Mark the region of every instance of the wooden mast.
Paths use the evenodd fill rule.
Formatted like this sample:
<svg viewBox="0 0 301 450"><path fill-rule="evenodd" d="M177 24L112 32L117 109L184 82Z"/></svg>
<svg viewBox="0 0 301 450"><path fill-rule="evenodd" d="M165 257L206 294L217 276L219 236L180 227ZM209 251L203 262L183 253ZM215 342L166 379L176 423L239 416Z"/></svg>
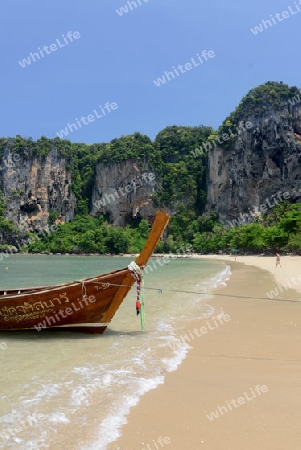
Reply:
<svg viewBox="0 0 301 450"><path fill-rule="evenodd" d="M169 220L170 216L159 210L156 215L155 221L147 241L142 251L135 261L136 264L140 266L146 265L167 225ZM135 280L130 271L129 271L123 281L122 285L117 292L110 305L110 306L104 314L102 318L102 323L109 323L133 284L135 283Z"/></svg>

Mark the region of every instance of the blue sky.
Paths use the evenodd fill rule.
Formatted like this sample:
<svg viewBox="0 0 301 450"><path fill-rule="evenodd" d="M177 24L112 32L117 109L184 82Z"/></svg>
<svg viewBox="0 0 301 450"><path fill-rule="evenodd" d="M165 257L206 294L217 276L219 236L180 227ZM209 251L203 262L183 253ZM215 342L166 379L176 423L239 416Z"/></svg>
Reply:
<svg viewBox="0 0 301 450"><path fill-rule="evenodd" d="M256 35L249 30L277 13L288 10L288 6L297 11L293 0L254 0L250 2L239 0L206 2L199 0L140 0L136 0L138 7L121 16L115 11L128 3L123 0L1 0L0 56L1 60L1 136L14 136L18 134L36 139L43 135L52 138L69 123L74 123L76 117L87 116L108 102L117 102L117 109L69 134L67 138L74 142L107 142L114 138L140 131L153 139L160 130L169 125L195 126L203 124L217 128L250 89L267 81L279 81L301 87L299 48L301 13L297 13ZM188 63L204 50L215 52L215 57L159 87L152 82L176 65ZM70 31L80 33L80 38L51 53L48 47L58 39L63 44L63 37ZM18 62L47 45L50 54L22 68Z"/></svg>

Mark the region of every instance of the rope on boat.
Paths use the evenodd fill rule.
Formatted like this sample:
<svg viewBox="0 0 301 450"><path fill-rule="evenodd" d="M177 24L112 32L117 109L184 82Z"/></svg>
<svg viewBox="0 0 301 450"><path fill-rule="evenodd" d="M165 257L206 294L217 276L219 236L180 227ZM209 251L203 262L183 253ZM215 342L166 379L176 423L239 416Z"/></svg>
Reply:
<svg viewBox="0 0 301 450"><path fill-rule="evenodd" d="M87 294L86 293L86 287L84 282L82 280L81 284L82 286L82 290L84 293L83 298L86 298Z"/></svg>
<svg viewBox="0 0 301 450"><path fill-rule="evenodd" d="M144 331L145 320L144 299L144 285L143 272L141 268L133 261L128 265L128 269L132 274L135 278L137 283L137 292L136 307L137 315L139 315L140 313L141 327L142 331Z"/></svg>
<svg viewBox="0 0 301 450"><path fill-rule="evenodd" d="M276 298L260 297L229 294L222 294L206 292L201 292L184 290L168 289L156 288L148 287L144 286L144 289L157 291L160 295L164 292L173 292L184 293L201 295L218 296L224 297L239 298L254 299L259 300L276 301L301 303L301 300L288 299ZM131 288L133 286L127 285L121 285L117 284L107 283L113 286L119 287L120 286L127 287ZM105 283L99 282L97 283L94 284L105 284Z"/></svg>
<svg viewBox="0 0 301 450"><path fill-rule="evenodd" d="M83 299L87 297L86 290L86 288L84 280L75 280L75 282L81 283L82 287L82 292L84 292L84 294L82 294Z"/></svg>

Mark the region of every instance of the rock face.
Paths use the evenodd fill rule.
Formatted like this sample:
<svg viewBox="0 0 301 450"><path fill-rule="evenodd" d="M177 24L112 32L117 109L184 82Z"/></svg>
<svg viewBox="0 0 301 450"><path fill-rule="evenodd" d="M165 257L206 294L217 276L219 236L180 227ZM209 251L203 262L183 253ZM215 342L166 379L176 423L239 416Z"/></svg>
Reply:
<svg viewBox="0 0 301 450"><path fill-rule="evenodd" d="M45 139L33 144L29 140L0 138L0 153L3 157L0 169L0 189L3 193L6 205L5 217L12 220L23 236L28 231L48 231L49 215L53 211L59 214L59 220L63 223L73 220L76 212L76 199L70 188L71 183L86 207L88 200L91 205L90 214L94 216L106 215L114 226L125 226L132 217L140 217L151 222L156 213L154 194L160 192L162 181L153 172L147 162L148 157L153 163L155 153L161 160L157 162L165 184L161 198L175 199L168 209L170 214L175 214L178 206L201 203L203 212L204 198L204 174L205 156L208 149L207 192L207 212L217 211L220 221L234 221L244 215L243 223L252 221L255 214L261 214L285 199L294 202L301 201L301 97L297 88L274 82L269 82L251 91L232 114L221 126L221 135L216 138L211 129L194 130L195 134L181 133L178 126L163 131L153 144L150 139L137 133L130 137L124 137L123 141L114 140L109 144L101 144L91 147L92 158L87 157L87 150L79 146L71 147L71 143ZM196 164L192 168L194 179L183 188L177 185L177 179L180 170L186 172L186 166L182 164L190 150L190 139L194 142L201 142L205 150L201 170ZM164 165L176 164L170 176L165 177ZM128 159L121 162L100 162L95 164L95 160L110 161L110 154L116 160L129 157L138 159ZM0 243L13 243L14 237L3 234ZM231 136L224 132L229 125ZM204 151L193 152L195 158ZM71 169L76 179L72 180Z"/></svg>
<svg viewBox="0 0 301 450"><path fill-rule="evenodd" d="M207 203L207 212L214 211L218 213L221 221L237 219L240 215L245 214L245 223L252 220L251 212L265 212L263 206L260 211L260 205L266 205L266 210L275 204L274 198L278 197L278 201L284 201L280 193L289 192L289 201L298 202L301 198L301 103L295 106L290 105L289 102L283 104L280 110L269 109L265 114L253 116L247 113L241 119L242 123L251 122L252 128L240 130L235 139L235 143L227 148L217 146L208 152Z"/></svg>
<svg viewBox="0 0 301 450"><path fill-rule="evenodd" d="M76 200L74 194L69 191L69 185L71 182L71 174L66 168L66 163L64 158L60 157L55 149L51 150L46 157L28 155L28 157L11 154L8 147L4 152L0 176L0 188L3 192L5 197L7 207L6 212L6 218L13 220L15 224L22 232L31 231L37 231L43 229L48 230L48 220L50 211L55 211L59 213L62 222L73 220L76 204Z"/></svg>
<svg viewBox="0 0 301 450"><path fill-rule="evenodd" d="M0 169L0 188L3 192L6 204L5 217L13 221L24 237L27 231L34 232L44 230L48 231L49 213L55 210L59 215L59 220L63 223L74 219L76 207L76 198L69 188L72 181L71 173L66 167L66 160L58 154L54 147L45 157L28 154L27 156L11 153L8 145L4 152ZM116 226L124 226L130 217L138 216L151 221L157 212L153 204L152 196L155 191L156 181L153 173L147 163L140 163L130 160L118 163L98 163L92 192L92 207L90 213L95 216L103 214L108 215L112 223ZM7 236L3 241L9 242Z"/></svg>
<svg viewBox="0 0 301 450"><path fill-rule="evenodd" d="M110 219L114 226L124 226L130 217L135 217L139 215L142 219L150 220L155 216L156 212L152 198L157 185L157 181L154 174L146 163L140 163L130 160L117 163L107 163L109 164L98 163L96 167L96 174L92 194L92 206L91 215L96 216L103 214L109 215Z"/></svg>

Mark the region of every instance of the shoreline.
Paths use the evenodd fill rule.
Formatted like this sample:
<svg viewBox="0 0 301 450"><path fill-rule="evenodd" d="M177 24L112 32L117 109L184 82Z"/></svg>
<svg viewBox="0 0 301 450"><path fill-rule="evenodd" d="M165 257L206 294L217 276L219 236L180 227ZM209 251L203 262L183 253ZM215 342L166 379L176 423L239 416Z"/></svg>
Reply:
<svg viewBox="0 0 301 450"><path fill-rule="evenodd" d="M278 450L285 448L298 448L301 436L297 411L300 407L301 389L300 381L301 365L299 357L301 340L300 328L301 324L300 305L296 302L264 300L213 296L208 302L215 308L214 318L222 311L231 317L230 321L207 333L190 341L190 349L185 359L175 372L166 373L164 384L145 394L137 406L133 407L127 419L127 424L122 427L120 438L108 446L108 450L154 450L161 447L158 439L168 438L171 444L163 447L179 450L183 448L214 450L240 448L250 450L271 448ZM265 293L292 277L301 273L300 257L282 257L283 269L275 269L275 257L237 257L236 263L233 256L217 255L211 256L201 256L201 258L218 259L230 265L232 274L226 286L220 286L212 293L243 296L266 297ZM280 297L300 301L301 282L292 289L284 289ZM185 324L186 333L205 324L208 317ZM258 386L266 386L265 391L257 395ZM245 394L251 399L243 401ZM212 419L212 412L219 415Z"/></svg>
<svg viewBox="0 0 301 450"><path fill-rule="evenodd" d="M179 259L183 258L202 259L216 259L228 262L240 262L248 265L253 263L248 261L256 258L256 262L254 265L265 270L269 270L265 264L260 264L260 261L275 259L274 256L262 254L246 255L247 256L240 255L220 254L210 254L206 255L193 253L191 254L177 253L168 252L170 253L153 253L149 258L160 258ZM122 253L118 254L108 253L66 253L60 252L56 253L48 252L11 252L1 251L0 254L5 254L7 259L10 256L48 256L83 256L106 257L113 257L136 258L138 257L140 253ZM288 254L284 256L281 256L281 260L294 258L297 261L301 261L301 255L295 254ZM300 273L301 275L301 268Z"/></svg>
<svg viewBox="0 0 301 450"><path fill-rule="evenodd" d="M300 293L301 293L301 256L294 255L290 256L282 256L280 260L281 262L282 268L276 268L276 257L260 256L236 256L236 261L234 256L226 255L218 255L210 256L204 255L200 258L207 259L211 259L223 261L226 263L240 263L249 266L253 266L269 272L275 279L275 285L286 284L288 289L293 289ZM296 278L296 280L291 280L292 278Z"/></svg>

